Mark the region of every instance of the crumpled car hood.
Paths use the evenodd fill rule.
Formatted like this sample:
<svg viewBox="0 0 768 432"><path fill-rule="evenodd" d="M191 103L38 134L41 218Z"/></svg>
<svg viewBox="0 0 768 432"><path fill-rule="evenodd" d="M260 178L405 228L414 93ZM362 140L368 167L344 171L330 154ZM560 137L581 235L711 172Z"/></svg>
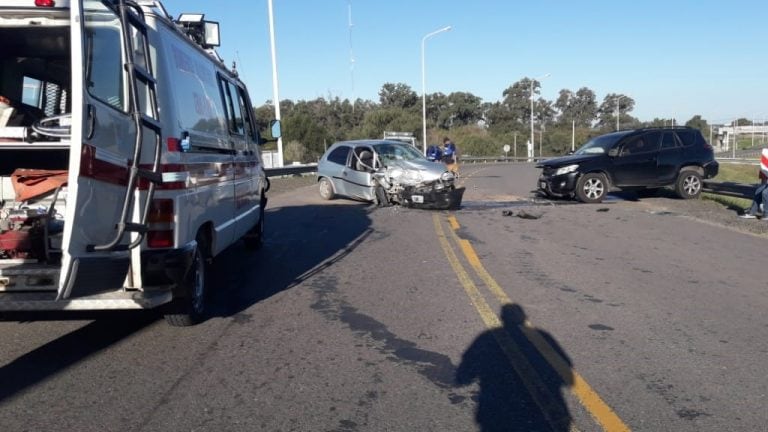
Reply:
<svg viewBox="0 0 768 432"><path fill-rule="evenodd" d="M430 183L440 179L441 175L446 172L446 168L442 163L425 160L407 161L403 160L389 163L384 169L387 175L393 180L405 186L416 186L421 184Z"/></svg>

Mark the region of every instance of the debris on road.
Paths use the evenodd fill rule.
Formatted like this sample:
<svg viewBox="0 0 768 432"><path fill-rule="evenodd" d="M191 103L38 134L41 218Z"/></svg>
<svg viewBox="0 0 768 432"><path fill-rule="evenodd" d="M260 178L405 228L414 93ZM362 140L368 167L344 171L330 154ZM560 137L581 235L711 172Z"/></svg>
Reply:
<svg viewBox="0 0 768 432"><path fill-rule="evenodd" d="M595 211L599 212L608 212L610 209L606 207L602 207L604 208L600 208Z"/></svg>
<svg viewBox="0 0 768 432"><path fill-rule="evenodd" d="M521 210L516 213L511 210L502 210L502 216L508 217L515 216L522 219L527 219L531 220L540 219L543 215L543 213L534 213L528 212L524 210Z"/></svg>

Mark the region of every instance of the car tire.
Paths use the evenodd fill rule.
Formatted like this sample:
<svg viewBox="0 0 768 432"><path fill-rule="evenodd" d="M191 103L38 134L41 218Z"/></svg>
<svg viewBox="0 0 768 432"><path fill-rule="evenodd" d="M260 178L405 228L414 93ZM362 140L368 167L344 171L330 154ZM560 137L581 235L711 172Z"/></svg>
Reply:
<svg viewBox="0 0 768 432"><path fill-rule="evenodd" d="M589 173L580 177L577 183L575 194L579 201L586 203L600 203L608 192L608 183L605 175L598 173Z"/></svg>
<svg viewBox="0 0 768 432"><path fill-rule="evenodd" d="M208 257L208 243L202 232L197 235L197 246L193 255L191 267L179 287L182 294L179 298L173 300L169 307L169 312L165 314L166 321L169 325L177 327L185 327L195 325L204 319L209 270Z"/></svg>
<svg viewBox="0 0 768 432"><path fill-rule="evenodd" d="M328 178L324 177L319 180L319 193L321 198L325 200L330 200L334 198L335 194L332 182Z"/></svg>
<svg viewBox="0 0 768 432"><path fill-rule="evenodd" d="M698 198L701 192L703 183L702 182L702 176L697 171L684 169L680 173L676 182L675 187L676 194L683 199L693 199Z"/></svg>
<svg viewBox="0 0 768 432"><path fill-rule="evenodd" d="M247 250L259 250L263 245L265 230L265 218L266 198L264 198L260 207L259 214L259 220L255 226L244 236L244 243Z"/></svg>

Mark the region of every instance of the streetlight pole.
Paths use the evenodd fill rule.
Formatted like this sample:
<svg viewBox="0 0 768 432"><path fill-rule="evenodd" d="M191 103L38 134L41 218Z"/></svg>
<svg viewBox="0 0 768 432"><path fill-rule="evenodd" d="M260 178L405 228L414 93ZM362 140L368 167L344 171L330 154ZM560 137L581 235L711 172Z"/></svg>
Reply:
<svg viewBox="0 0 768 432"><path fill-rule="evenodd" d="M616 131L620 131L620 100L625 96L618 96L616 99Z"/></svg>
<svg viewBox="0 0 768 432"><path fill-rule="evenodd" d="M535 149L534 124L534 83L539 80L541 80L550 76L550 73L546 73L546 74L538 78L532 78L530 82L530 119L531 137L530 141L532 149Z"/></svg>
<svg viewBox="0 0 768 432"><path fill-rule="evenodd" d="M277 65L275 42L273 4L272 0L268 0L269 27L273 81L273 101L274 105L275 119L279 121L281 120L278 74ZM282 167L284 164L284 158L282 137L277 138L278 160L278 167Z"/></svg>
<svg viewBox="0 0 768 432"><path fill-rule="evenodd" d="M422 80L422 112L423 134L422 138L423 142L423 153L426 154L427 140L426 115L426 83L425 60L425 46L426 40L440 33L449 31L453 28L450 26L446 26L446 27L439 29L428 34L423 37L421 43L421 58Z"/></svg>

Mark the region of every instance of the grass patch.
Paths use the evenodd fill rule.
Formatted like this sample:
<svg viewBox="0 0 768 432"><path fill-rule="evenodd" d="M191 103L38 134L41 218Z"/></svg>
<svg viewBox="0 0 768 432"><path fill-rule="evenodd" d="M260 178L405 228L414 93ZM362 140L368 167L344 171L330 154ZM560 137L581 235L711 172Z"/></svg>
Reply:
<svg viewBox="0 0 768 432"><path fill-rule="evenodd" d="M719 172L717 176L714 180L722 182L732 182L748 184L755 184L759 182L758 178L759 166L755 165L727 164L721 163L719 167Z"/></svg>
<svg viewBox="0 0 768 432"><path fill-rule="evenodd" d="M720 195L708 193L702 193L701 195L702 199L712 201L717 203L729 209L734 210L742 210L746 209L750 207L752 202L751 200L739 198Z"/></svg>
<svg viewBox="0 0 768 432"><path fill-rule="evenodd" d="M759 166L755 165L729 164L720 163L719 172L717 176L714 180L720 182L730 182L746 184L756 184L758 180ZM752 200L709 193L702 193L702 198L708 200L718 203L732 210L742 210L750 207Z"/></svg>

